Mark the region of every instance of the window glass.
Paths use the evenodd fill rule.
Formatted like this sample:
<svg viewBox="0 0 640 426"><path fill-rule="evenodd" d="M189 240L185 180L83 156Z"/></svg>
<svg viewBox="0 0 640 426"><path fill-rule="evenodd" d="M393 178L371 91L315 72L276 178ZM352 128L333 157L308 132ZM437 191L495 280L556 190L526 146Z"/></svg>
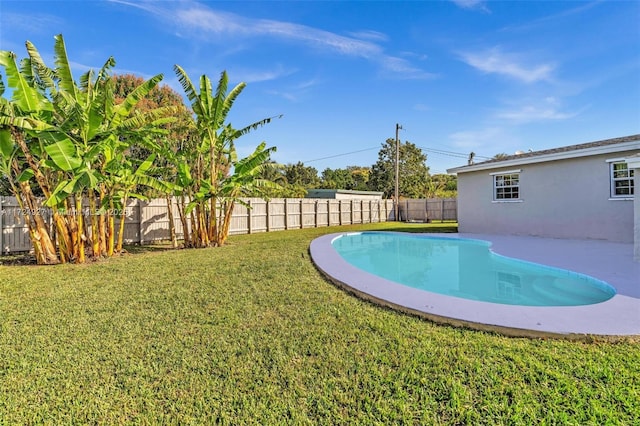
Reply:
<svg viewBox="0 0 640 426"><path fill-rule="evenodd" d="M611 163L611 197L631 197L634 193L634 170L628 168L628 165L624 162Z"/></svg>
<svg viewBox="0 0 640 426"><path fill-rule="evenodd" d="M514 200L519 199L519 173L512 173L514 174L494 175L494 200Z"/></svg>

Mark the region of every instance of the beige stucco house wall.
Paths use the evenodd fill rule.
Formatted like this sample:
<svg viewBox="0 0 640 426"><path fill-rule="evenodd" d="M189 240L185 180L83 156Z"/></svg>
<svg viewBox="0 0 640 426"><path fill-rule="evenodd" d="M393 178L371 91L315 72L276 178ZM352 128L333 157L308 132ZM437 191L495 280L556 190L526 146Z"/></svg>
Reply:
<svg viewBox="0 0 640 426"><path fill-rule="evenodd" d="M612 163L623 163L640 153L640 134L626 137L510 156L503 160L496 160L464 166L447 170L458 175L458 211L459 231L466 233L489 233L539 236L560 238L599 239L620 242L634 242L634 232L636 243L640 245L640 233L638 220L638 196L620 194L620 189L612 189ZM496 196L496 186L504 185L504 180L496 181L496 177L515 176L507 182L516 187L514 194L505 199L503 194ZM639 172L635 171L635 190L637 193Z"/></svg>

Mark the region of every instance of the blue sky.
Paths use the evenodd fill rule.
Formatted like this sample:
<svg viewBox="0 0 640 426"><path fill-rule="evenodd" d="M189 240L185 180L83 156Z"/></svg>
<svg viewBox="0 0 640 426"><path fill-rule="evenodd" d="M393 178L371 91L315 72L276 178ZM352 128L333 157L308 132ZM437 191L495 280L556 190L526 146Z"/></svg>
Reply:
<svg viewBox="0 0 640 426"><path fill-rule="evenodd" d="M423 148L432 174L466 163L466 155L473 150L479 158L523 150L536 150L640 133L640 1L488 1L466 0L442 1L262 1L146 1L122 0L58 1L2 0L0 7L0 49L15 51L21 59L26 55L24 41L31 40L52 67L53 35L63 33L76 79L89 68L100 68L110 55L117 59L115 73L133 73L147 78L163 72L165 83L182 93L172 66L179 63L195 82L204 73L216 82L222 69L227 71L233 84L243 81L248 85L235 104L229 120L237 127L283 113L284 117L237 141L243 155L263 140L278 149L273 159L284 164L300 161L317 169L373 165L382 142L395 136L396 122L402 125L400 137Z"/></svg>

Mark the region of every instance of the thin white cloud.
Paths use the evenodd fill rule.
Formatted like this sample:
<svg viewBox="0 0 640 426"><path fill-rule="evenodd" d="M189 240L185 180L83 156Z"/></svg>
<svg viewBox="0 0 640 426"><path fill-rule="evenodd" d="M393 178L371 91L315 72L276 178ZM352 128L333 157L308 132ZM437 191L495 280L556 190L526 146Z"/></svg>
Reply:
<svg viewBox="0 0 640 426"><path fill-rule="evenodd" d="M522 31L526 30L529 31L537 27L550 24L548 23L563 21L565 18L580 14L604 3L602 0L590 1L592 2L581 3L575 2L580 6L551 15L536 19L526 23L507 26L501 30L503 31Z"/></svg>
<svg viewBox="0 0 640 426"><path fill-rule="evenodd" d="M388 56L384 56L377 59L383 66L383 68L397 78L412 79L428 79L436 77L436 74L426 72L414 66L407 60L400 58Z"/></svg>
<svg viewBox="0 0 640 426"><path fill-rule="evenodd" d="M519 55L509 54L503 53L498 47L480 52L469 52L461 54L462 59L469 65L485 73L493 73L503 75L528 83L532 83L540 81L550 81L555 67L553 64L546 63L535 65L524 65Z"/></svg>
<svg viewBox="0 0 640 426"><path fill-rule="evenodd" d="M404 57L409 58L413 58L418 60L423 61L428 59L428 55L427 55L423 53L419 53L407 51L404 51L399 54Z"/></svg>
<svg viewBox="0 0 640 426"><path fill-rule="evenodd" d="M303 42L309 44L325 48L347 55L369 58L375 57L383 54L381 47L372 42L344 36L300 24L266 19L251 19L232 13L216 11L200 4L191 4L173 12L174 22L194 32L198 32L202 35L211 34L251 37L261 37L268 36Z"/></svg>
<svg viewBox="0 0 640 426"><path fill-rule="evenodd" d="M496 141L504 136L502 128L494 127L485 128L485 129L466 131L459 131L448 136L452 146L462 149L467 149L471 151L476 151L484 148L485 152L488 146L496 145ZM480 154L477 151L476 154Z"/></svg>
<svg viewBox="0 0 640 426"><path fill-rule="evenodd" d="M475 130L463 131L451 134L449 138L451 145L456 147L456 150L465 150L470 153L474 152L475 163L487 160L498 154L512 154L519 150L523 151L529 148L523 148L523 141L517 136L511 133L508 128L491 126Z"/></svg>
<svg viewBox="0 0 640 426"><path fill-rule="evenodd" d="M300 90L305 89L307 89L318 85L321 82L317 79L312 79L300 83L296 85L296 88Z"/></svg>
<svg viewBox="0 0 640 426"><path fill-rule="evenodd" d="M536 102L531 101L527 103L511 109L501 111L496 114L496 118L506 120L514 124L522 124L543 121L560 121L570 119L575 117L582 113L588 107L584 107L577 111L568 112L562 110L561 102L556 98L552 97L548 97L543 100Z"/></svg>
<svg viewBox="0 0 640 426"><path fill-rule="evenodd" d="M117 0L106 0L107 2L114 3L136 8L152 13L160 15L164 14L160 8L154 6L154 2L146 0L137 1Z"/></svg>
<svg viewBox="0 0 640 426"><path fill-rule="evenodd" d="M349 35L353 37L364 40L381 41L387 41L389 37L385 34L377 31L369 30L362 30L364 31L350 32Z"/></svg>
<svg viewBox="0 0 640 426"><path fill-rule="evenodd" d="M18 29L22 29L29 33L40 34L48 33L50 28L59 28L63 26L63 22L59 17L43 14L23 14L7 12L2 15L2 24L6 26L7 29L11 28L15 30Z"/></svg>
<svg viewBox="0 0 640 426"><path fill-rule="evenodd" d="M556 120L563 120L575 117L578 113L568 113L559 111L553 108L542 108L535 106L527 105L529 106L524 106L518 110L510 111L504 111L498 114L497 117L520 123L524 123L537 121Z"/></svg>
<svg viewBox="0 0 640 426"><path fill-rule="evenodd" d="M262 82L266 81L275 80L282 77L296 73L296 69L286 69L282 66L278 66L274 69L268 70L239 70L237 69L229 71L229 75L233 76L234 79L248 83Z"/></svg>
<svg viewBox="0 0 640 426"><path fill-rule="evenodd" d="M284 91L271 90L267 91L268 94L283 98L292 102L298 102L302 96L309 92L312 88L320 84L320 82L316 79L312 79L310 80L304 81L294 85L288 89Z"/></svg>
<svg viewBox="0 0 640 426"><path fill-rule="evenodd" d="M300 24L267 19L252 19L237 14L215 10L206 5L191 1L175 2L134 2L123 0L108 0L112 2L138 8L154 14L179 27L179 32L210 41L214 35L220 40L233 37L235 42L239 38L255 39L269 37L276 38L337 53L342 55L362 58L378 64L383 68L385 76L409 79L433 78L433 75L411 65L408 60L387 54L377 42L387 39L385 34L373 31L362 31L355 33L357 37L347 36Z"/></svg>
<svg viewBox="0 0 640 426"><path fill-rule="evenodd" d="M450 0L459 7L463 9L469 9L480 10L488 13L490 12L486 5L484 0Z"/></svg>

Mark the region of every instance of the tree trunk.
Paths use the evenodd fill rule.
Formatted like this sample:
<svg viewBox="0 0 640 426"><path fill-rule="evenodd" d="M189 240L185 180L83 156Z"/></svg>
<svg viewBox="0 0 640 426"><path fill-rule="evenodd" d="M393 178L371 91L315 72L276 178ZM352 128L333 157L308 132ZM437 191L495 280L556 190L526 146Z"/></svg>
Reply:
<svg viewBox="0 0 640 426"><path fill-rule="evenodd" d="M99 230L95 193L93 189L88 189L89 210L91 231L92 255L95 258L101 256L101 250Z"/></svg>
<svg viewBox="0 0 640 426"><path fill-rule="evenodd" d="M54 264L61 263L57 255L55 246L50 238L48 231L48 227L42 216L40 207L27 181L19 183L23 198L18 193L16 197L23 212L24 217L28 227L30 239L33 247L36 260L38 264Z"/></svg>
<svg viewBox="0 0 640 426"><path fill-rule="evenodd" d="M79 232L75 207L66 199L65 202L66 213L64 217L65 224L68 224L68 233L66 237L68 241L68 251L70 259L76 261L79 257L79 246L80 230ZM75 195L74 197L74 204L75 206ZM60 229L57 233L60 234Z"/></svg>
<svg viewBox="0 0 640 426"><path fill-rule="evenodd" d="M82 193L80 193L75 196L76 197L75 201L76 205L75 211L76 215L77 236L76 240L77 244L77 253L76 263L86 263L85 245L86 237L84 230L84 224L82 208Z"/></svg>
<svg viewBox="0 0 640 426"><path fill-rule="evenodd" d="M195 241L196 247L200 248L207 247L209 243L207 229L207 224L205 214L206 209L204 203L200 202L196 206L195 210L196 212L196 225L197 223L196 232L196 239Z"/></svg>
<svg viewBox="0 0 640 426"><path fill-rule="evenodd" d="M107 211L99 214L97 218L98 222L98 231L99 235L100 251L102 254L107 255L107 232L106 219L110 213ZM105 195L105 192L101 185L100 190L100 198L99 196L100 206L98 211L103 211L102 207Z"/></svg>
<svg viewBox="0 0 640 426"><path fill-rule="evenodd" d="M178 208L180 218L183 228L184 247L186 248L191 247L191 243L190 232L186 215L186 211L185 198L182 194L179 199L179 210Z"/></svg>
<svg viewBox="0 0 640 426"><path fill-rule="evenodd" d="M56 248L50 237L47 225L42 216L40 206L30 187L29 182L19 182L20 193L15 195L22 210L29 230L29 234L34 250L38 264L56 264L61 262L56 253ZM19 176L20 168L15 158L12 163L13 172Z"/></svg>
<svg viewBox="0 0 640 426"><path fill-rule="evenodd" d="M111 197L109 201L109 210L107 217L107 236L108 240L107 245L107 254L110 258L114 255L115 241L115 213L113 198Z"/></svg>
<svg viewBox="0 0 640 426"><path fill-rule="evenodd" d="M218 236L217 243L218 246L221 246L225 244L228 237L230 225L231 220L234 207L235 204L234 201L229 201L225 209L222 228Z"/></svg>
<svg viewBox="0 0 640 426"><path fill-rule="evenodd" d="M175 250L178 246L175 228L174 216L173 212L172 195L166 195L167 207L168 211L169 227L170 237L173 249L174 248Z"/></svg>
<svg viewBox="0 0 640 426"><path fill-rule="evenodd" d="M128 199L129 198L125 196L122 200L123 211L120 217L119 229L117 245L116 250L118 254L122 253L123 242L124 238L124 232L126 219L126 215L124 214L124 210L126 207Z"/></svg>

